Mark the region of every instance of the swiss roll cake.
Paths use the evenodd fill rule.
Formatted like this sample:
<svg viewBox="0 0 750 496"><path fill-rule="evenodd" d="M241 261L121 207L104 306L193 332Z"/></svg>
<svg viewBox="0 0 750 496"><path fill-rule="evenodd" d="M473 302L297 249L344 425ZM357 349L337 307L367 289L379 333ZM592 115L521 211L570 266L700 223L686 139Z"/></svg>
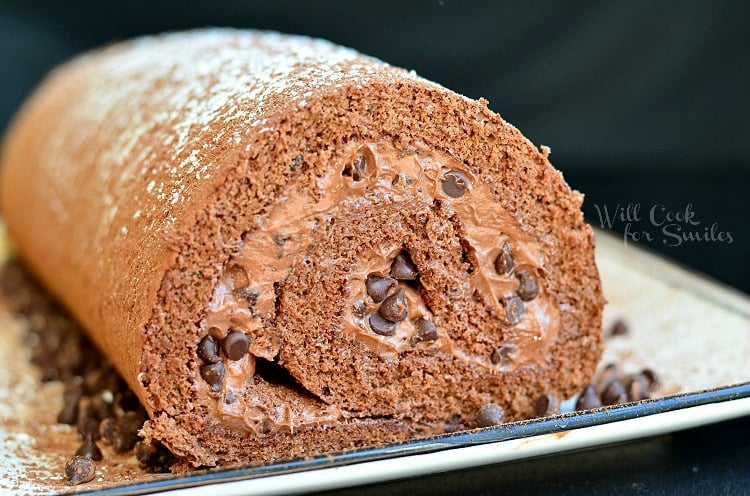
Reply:
<svg viewBox="0 0 750 496"><path fill-rule="evenodd" d="M134 39L85 54L52 71L19 111L3 141L0 187L2 214L21 257L47 289L71 312L141 400L150 417L141 434L166 446L189 467L277 460L392 442L534 417L537 400L548 394L567 399L588 384L601 353L602 292L594 257L594 238L581 213L582 195L570 188L548 159L549 148L535 146L482 101L471 100L410 72L324 41L265 32L212 29Z"/></svg>

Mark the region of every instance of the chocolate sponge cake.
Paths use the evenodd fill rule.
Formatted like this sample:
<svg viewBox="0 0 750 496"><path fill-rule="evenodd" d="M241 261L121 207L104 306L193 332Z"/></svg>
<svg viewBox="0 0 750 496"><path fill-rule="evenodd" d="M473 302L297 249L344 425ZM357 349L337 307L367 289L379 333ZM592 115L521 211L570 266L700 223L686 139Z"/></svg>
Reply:
<svg viewBox="0 0 750 496"><path fill-rule="evenodd" d="M570 189L548 160L548 148L538 149L481 101L473 101L406 71L323 41L271 33L214 29L136 39L78 57L54 71L19 112L3 144L1 185L3 216L23 258L52 293L68 307L138 395L150 416L143 435L160 441L190 466L264 461L395 441L478 425L488 411L507 421L533 417L535 402L546 392L567 398L588 383L600 356L602 295L594 261L592 232L580 214L582 195Z"/></svg>

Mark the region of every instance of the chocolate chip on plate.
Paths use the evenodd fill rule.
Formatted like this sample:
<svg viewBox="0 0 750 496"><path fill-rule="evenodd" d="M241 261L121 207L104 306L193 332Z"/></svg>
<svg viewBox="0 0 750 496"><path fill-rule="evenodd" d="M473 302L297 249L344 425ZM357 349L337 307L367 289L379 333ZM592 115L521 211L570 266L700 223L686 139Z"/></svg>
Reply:
<svg viewBox="0 0 750 496"><path fill-rule="evenodd" d="M475 417L475 420L478 427L488 427L501 424L504 420L504 412L501 406L494 403L490 403L482 406L478 410Z"/></svg>
<svg viewBox="0 0 750 496"><path fill-rule="evenodd" d="M382 277L374 275L369 275L365 281L366 291L376 304L382 302L388 295L388 294L398 283L395 279L388 277Z"/></svg>
<svg viewBox="0 0 750 496"><path fill-rule="evenodd" d="M246 334L240 331L232 330L228 334L222 341L222 349L227 357L231 360L238 360L245 356L249 349L249 339Z"/></svg>
<svg viewBox="0 0 750 496"><path fill-rule="evenodd" d="M642 374L634 374L629 379L625 387L627 394L628 400L633 401L639 401L650 398L649 385L649 380Z"/></svg>
<svg viewBox="0 0 750 496"><path fill-rule="evenodd" d="M629 328L625 321L621 319L617 319L613 324L610 331L610 336L621 336L629 334Z"/></svg>
<svg viewBox="0 0 750 496"><path fill-rule="evenodd" d="M122 418L114 419L110 424L111 427L102 429L109 435L109 440L112 444L113 448L116 453L124 453L132 450L139 439L138 432L142 427L145 419L139 414L134 412L127 412Z"/></svg>
<svg viewBox="0 0 750 496"><path fill-rule="evenodd" d="M523 302L518 296L508 297L505 301L505 315L507 320L510 325L515 325L519 323L523 318L525 314L525 308Z"/></svg>
<svg viewBox="0 0 750 496"><path fill-rule="evenodd" d="M601 401L603 405L613 405L627 402L628 397L625 388L618 378L610 383L601 395Z"/></svg>
<svg viewBox="0 0 750 496"><path fill-rule="evenodd" d="M495 269L498 274L506 274L510 273L513 269L515 265L514 259L512 255L511 250L509 243L504 242L501 248L500 252L497 256L494 263Z"/></svg>
<svg viewBox="0 0 750 496"><path fill-rule="evenodd" d="M519 270L516 274L519 280L519 285L516 292L521 299L525 301L530 301L538 296L539 290L537 283L527 271L523 270Z"/></svg>
<svg viewBox="0 0 750 496"><path fill-rule="evenodd" d="M394 334L397 328L397 324L388 320L384 319L379 313L374 313L369 318L369 323L372 330L377 334L384 336L390 336Z"/></svg>
<svg viewBox="0 0 750 496"><path fill-rule="evenodd" d="M383 318L392 322L399 322L404 320L408 314L408 306L405 297L405 292L404 288L400 288L393 294L384 300L380 307L379 312Z"/></svg>
<svg viewBox="0 0 750 496"><path fill-rule="evenodd" d="M490 356L490 360L493 364L498 365L502 367L508 367L512 362L512 354L515 352L516 346L512 344L503 344L494 349L493 350Z"/></svg>
<svg viewBox="0 0 750 496"><path fill-rule="evenodd" d="M219 352L219 340L214 336L209 334L200 341L197 348L197 354L199 358L208 364L219 363L222 359Z"/></svg>
<svg viewBox="0 0 750 496"><path fill-rule="evenodd" d="M209 385L212 391L219 392L221 389L225 373L225 367L223 362L207 365L200 367L200 373L202 377Z"/></svg>
<svg viewBox="0 0 750 496"><path fill-rule="evenodd" d="M600 395L607 389L612 382L619 380L619 373L617 365L614 363L608 363L605 367L601 372L596 379L596 385L595 389L597 394Z"/></svg>
<svg viewBox="0 0 750 496"><path fill-rule="evenodd" d="M96 471L96 464L92 459L84 456L75 455L66 462L65 469L65 475L69 486L77 485L88 482L94 479Z"/></svg>
<svg viewBox="0 0 750 496"><path fill-rule="evenodd" d="M402 251L393 260L390 273L392 277L398 280L415 280L418 275L418 271L406 253Z"/></svg>
<svg viewBox="0 0 750 496"><path fill-rule="evenodd" d="M75 455L87 457L95 461L100 461L104 458L101 451L93 439L91 435L87 435L84 440L80 447L76 450Z"/></svg>
<svg viewBox="0 0 750 496"><path fill-rule="evenodd" d="M422 318L418 318L414 323L416 329L416 333L414 337L416 342L428 341L432 341L437 340L439 336L437 330L436 325L432 322L426 319Z"/></svg>
<svg viewBox="0 0 750 496"><path fill-rule="evenodd" d="M536 414L539 416L546 416L555 415L560 413L560 402L556 395L548 393L544 393L538 400L536 404Z"/></svg>
<svg viewBox="0 0 750 496"><path fill-rule="evenodd" d="M601 401L599 397L596 393L593 385L590 384L585 387L583 391L580 395L576 403L576 410L587 410L597 408L602 405Z"/></svg>
<svg viewBox="0 0 750 496"><path fill-rule="evenodd" d="M463 172L456 170L449 170L442 175L441 182L441 188L446 195L452 198L459 198L465 194L469 188L470 181Z"/></svg>

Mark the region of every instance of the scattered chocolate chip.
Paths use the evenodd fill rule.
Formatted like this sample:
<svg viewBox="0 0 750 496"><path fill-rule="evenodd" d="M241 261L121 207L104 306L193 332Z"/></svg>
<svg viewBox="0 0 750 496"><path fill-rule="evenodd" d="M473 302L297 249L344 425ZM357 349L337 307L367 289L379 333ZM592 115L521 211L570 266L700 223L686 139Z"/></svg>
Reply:
<svg viewBox="0 0 750 496"><path fill-rule="evenodd" d="M618 378L610 383L601 395L601 403L604 405L613 405L627 402L627 393L623 385Z"/></svg>
<svg viewBox="0 0 750 496"><path fill-rule="evenodd" d="M619 380L619 374L617 364L611 363L606 365L599 375L596 380L596 385L595 389L597 394L601 396L611 383Z"/></svg>
<svg viewBox="0 0 750 496"><path fill-rule="evenodd" d="M418 318L414 323L416 330L416 334L414 337L415 341L419 342L428 341L432 341L437 340L439 336L437 330L436 325L432 322L426 319L422 318Z"/></svg>
<svg viewBox="0 0 750 496"><path fill-rule="evenodd" d="M256 423L257 431L258 433L264 435L268 434L272 431L273 427L272 423L269 419L265 418L264 419L257 424Z"/></svg>
<svg viewBox="0 0 750 496"><path fill-rule="evenodd" d="M82 395L81 387L77 382L69 381L66 385L63 397L63 408L58 414L56 422L71 425L73 425L77 423L79 412L79 405Z"/></svg>
<svg viewBox="0 0 750 496"><path fill-rule="evenodd" d="M512 354L516 351L516 346L512 344L503 344L493 350L490 356L490 359L493 364L498 365L502 367L506 367L512 364Z"/></svg>
<svg viewBox="0 0 750 496"><path fill-rule="evenodd" d="M358 300L354 302L352 310L353 315L358 318L364 318L367 312L367 307L363 300Z"/></svg>
<svg viewBox="0 0 750 496"><path fill-rule="evenodd" d="M99 427L107 436L107 440L111 442L115 453L124 453L132 450L139 439L138 432L142 427L145 420L141 415L134 412L128 412L122 418L116 419L107 419L106 424Z"/></svg>
<svg viewBox="0 0 750 496"><path fill-rule="evenodd" d="M522 299L513 295L505 300L505 315L507 320L510 325L515 325L519 323L523 318L525 314L525 309Z"/></svg>
<svg viewBox="0 0 750 496"><path fill-rule="evenodd" d="M622 319L618 319L618 320L614 322L612 326L610 331L610 335L615 336L621 336L629 334L629 328L627 324Z"/></svg>
<svg viewBox="0 0 750 496"><path fill-rule="evenodd" d="M146 441L137 441L135 448L135 454L141 468L151 473L158 473L165 472L175 461L174 456L162 444L157 441L148 442Z"/></svg>
<svg viewBox="0 0 750 496"><path fill-rule="evenodd" d="M228 333L225 339L222 340L222 349L227 357L231 360L239 360L245 356L249 349L249 339L245 333L233 330Z"/></svg>
<svg viewBox="0 0 750 496"><path fill-rule="evenodd" d="M653 390L658 384L658 377L653 370L649 368L645 368L640 371L640 374L646 377L649 382L648 386L649 390Z"/></svg>
<svg viewBox="0 0 750 496"><path fill-rule="evenodd" d="M597 408L602 405L600 398L598 397L596 393L593 385L589 384L583 391L579 397L576 403L576 410L587 410Z"/></svg>
<svg viewBox="0 0 750 496"><path fill-rule="evenodd" d="M560 413L560 402L556 395L547 393L541 396L538 400L536 406L536 414L539 416L546 416L555 415Z"/></svg>
<svg viewBox="0 0 750 496"><path fill-rule="evenodd" d="M515 266L514 259L512 255L510 246L507 242L503 243L500 253L497 256L494 263L496 272L499 274L507 274L511 272Z"/></svg>
<svg viewBox="0 0 750 496"><path fill-rule="evenodd" d="M254 307L257 302L259 295L257 291L252 289L248 287L243 287L233 291L235 298L246 301L250 308Z"/></svg>
<svg viewBox="0 0 750 496"><path fill-rule="evenodd" d="M95 408L92 405L92 400L88 397L83 397L79 403L79 414L76 424L79 435L84 439L90 435L95 439L99 439L99 435L98 428L100 419L97 417Z"/></svg>
<svg viewBox="0 0 750 496"><path fill-rule="evenodd" d="M96 465L92 459L84 456L75 455L66 462L65 469L65 475L67 479L67 485L72 486L88 482L94 479L96 471Z"/></svg>
<svg viewBox="0 0 750 496"><path fill-rule="evenodd" d="M526 270L519 270L516 274L519 280L519 285L516 292L521 299L525 301L530 301L537 297L539 292L538 286L536 282Z"/></svg>
<svg viewBox="0 0 750 496"><path fill-rule="evenodd" d="M631 401L639 401L650 398L649 385L649 379L641 373L632 375L626 383L627 398Z"/></svg>
<svg viewBox="0 0 750 496"><path fill-rule="evenodd" d="M85 437L83 442L80 447L76 450L75 455L87 457L95 461L101 461L103 458L102 452L96 444L91 435Z"/></svg>
<svg viewBox="0 0 750 496"><path fill-rule="evenodd" d="M475 420L478 427L489 427L501 424L504 419L504 412L502 407L494 403L490 403L482 406L478 410L475 417Z"/></svg>
<svg viewBox="0 0 750 496"><path fill-rule="evenodd" d="M369 323L372 330L377 334L384 336L390 336L394 334L397 328L397 324L388 320L384 319L379 313L374 313L369 318Z"/></svg>
<svg viewBox="0 0 750 496"><path fill-rule="evenodd" d="M405 290L401 287L398 291L384 300L380 307L379 312L383 318L392 322L399 322L405 320L408 314L408 306L405 297Z"/></svg>
<svg viewBox="0 0 750 496"><path fill-rule="evenodd" d="M418 275L417 269L406 253L402 251L393 260L390 273L392 277L398 280L415 280Z"/></svg>
<svg viewBox="0 0 750 496"><path fill-rule="evenodd" d="M225 367L223 362L207 365L200 367L200 373L202 377L209 385L213 392L220 392L225 373Z"/></svg>
<svg viewBox="0 0 750 496"><path fill-rule="evenodd" d="M382 302L388 295L391 290L396 287L398 283L395 279L388 277L382 277L374 275L369 275L365 281L366 291L376 304Z"/></svg>
<svg viewBox="0 0 750 496"><path fill-rule="evenodd" d="M466 175L462 172L457 170L449 170L443 174L441 181L441 188L446 195L452 198L458 198L464 195L468 190L470 182Z"/></svg>
<svg viewBox="0 0 750 496"><path fill-rule="evenodd" d="M198 343L197 354L199 358L208 364L212 364L220 362L222 360L219 349L219 340L213 335L210 334L206 336Z"/></svg>

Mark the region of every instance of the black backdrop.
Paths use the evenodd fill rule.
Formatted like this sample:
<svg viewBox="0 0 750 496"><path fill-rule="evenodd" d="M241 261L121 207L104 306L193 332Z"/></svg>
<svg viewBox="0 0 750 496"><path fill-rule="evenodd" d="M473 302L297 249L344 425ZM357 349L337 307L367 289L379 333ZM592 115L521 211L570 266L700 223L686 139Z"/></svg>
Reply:
<svg viewBox="0 0 750 496"><path fill-rule="evenodd" d="M541 2L441 1L315 2L215 0L211 2L163 1L159 0L126 2L0 1L0 128L4 128L18 105L51 66L83 50L134 35L212 25L263 28L323 37L409 69L473 98L487 97L491 107L520 128L534 143L552 146L552 162L563 171L570 184L586 194L585 213L593 225L601 224L600 214L633 203L641 206L640 218L631 222L615 219L611 227L620 232L648 232L653 239L642 244L743 290L750 291L750 239L747 220L750 209L750 21L748 1L665 1ZM641 494L740 494L750 485L750 448L746 443L750 418L732 423L573 456L563 456L374 487L366 493L485 493L574 494L579 492ZM662 223L664 212L683 212L690 207L694 222ZM678 241L684 232L705 237L713 225L713 239ZM651 209L659 216L649 219Z"/></svg>

